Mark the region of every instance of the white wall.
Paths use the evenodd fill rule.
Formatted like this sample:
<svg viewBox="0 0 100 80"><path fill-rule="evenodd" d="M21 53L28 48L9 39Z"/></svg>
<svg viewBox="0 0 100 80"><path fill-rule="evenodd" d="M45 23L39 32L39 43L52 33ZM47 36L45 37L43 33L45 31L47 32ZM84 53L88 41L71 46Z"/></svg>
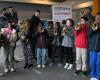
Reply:
<svg viewBox="0 0 100 80"><path fill-rule="evenodd" d="M18 13L19 19L23 19L30 18L32 15L34 11L34 10L38 9L41 10L41 19L51 19L51 13L52 9L51 11L51 6L46 5L42 5L30 4L17 3L7 2L0 2L0 8L9 7L10 6L14 6L16 9Z"/></svg>

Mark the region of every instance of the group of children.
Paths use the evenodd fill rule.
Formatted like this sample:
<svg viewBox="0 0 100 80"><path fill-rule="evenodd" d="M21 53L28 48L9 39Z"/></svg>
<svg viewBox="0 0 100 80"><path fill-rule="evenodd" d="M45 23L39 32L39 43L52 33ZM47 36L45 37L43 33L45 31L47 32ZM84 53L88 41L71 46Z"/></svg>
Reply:
<svg viewBox="0 0 100 80"><path fill-rule="evenodd" d="M73 62L74 64L73 57L73 49L75 44L76 50L76 69L75 74L77 75L82 72L85 76L87 75L88 67L88 55L89 57L89 61L90 65L89 70L90 68L90 74L91 80L100 80L100 46L99 42L100 38L100 13L97 13L95 17L95 21L93 25L89 26L88 21L86 17L81 17L80 22L74 28L74 23L72 19L67 19L66 21L66 25L63 27L62 28L59 22L55 22L55 23L54 27L52 24L51 30L47 29L47 30L42 26L44 26L42 22L41 22L38 24L34 34L35 40L37 42L35 42L37 58L37 66L38 68L42 67L44 68L46 64L46 55L48 51L48 56L51 60L51 63L55 63L56 55L57 54L61 63L63 63L63 57L65 57L66 61L65 59L66 64L65 64L64 68L71 69L73 68ZM17 38L16 31L14 28L13 24L10 22L8 22L8 27L2 28L1 30L1 34L5 37L3 47L4 45L5 63L5 71L6 73L10 70L9 69L12 71L15 71L14 66L14 51ZM21 33L19 38L20 38L23 44L23 51L25 58L25 64L24 68L29 68L33 66L33 56L30 39L31 39L29 35L28 36L27 31L22 30L22 35ZM25 25L24 23L24 26L28 26L30 25ZM23 25L22 23L20 26ZM26 20L25 24L27 22Z"/></svg>

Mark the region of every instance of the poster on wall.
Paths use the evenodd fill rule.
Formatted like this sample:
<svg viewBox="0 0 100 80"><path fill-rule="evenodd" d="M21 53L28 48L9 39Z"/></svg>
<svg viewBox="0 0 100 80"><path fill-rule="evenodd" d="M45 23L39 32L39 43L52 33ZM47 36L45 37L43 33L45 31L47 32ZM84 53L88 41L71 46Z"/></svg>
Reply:
<svg viewBox="0 0 100 80"><path fill-rule="evenodd" d="M62 22L60 21L65 20L69 18L72 18L72 7L70 6L52 6L52 20L56 22L59 21L57 22Z"/></svg>

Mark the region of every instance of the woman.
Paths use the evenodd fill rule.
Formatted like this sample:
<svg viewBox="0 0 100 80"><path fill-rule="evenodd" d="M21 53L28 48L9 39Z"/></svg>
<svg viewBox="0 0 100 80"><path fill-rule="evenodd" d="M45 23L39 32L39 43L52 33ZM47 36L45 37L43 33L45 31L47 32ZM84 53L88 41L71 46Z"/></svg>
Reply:
<svg viewBox="0 0 100 80"><path fill-rule="evenodd" d="M92 26L89 30L89 57L90 61L89 59L90 63L90 80L100 80L100 13L97 13L95 17L95 20Z"/></svg>

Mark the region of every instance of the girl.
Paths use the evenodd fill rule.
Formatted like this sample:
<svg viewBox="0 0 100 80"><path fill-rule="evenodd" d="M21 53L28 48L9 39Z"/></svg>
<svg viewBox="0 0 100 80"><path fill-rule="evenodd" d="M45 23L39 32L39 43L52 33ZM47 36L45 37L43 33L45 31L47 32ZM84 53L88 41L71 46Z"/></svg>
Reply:
<svg viewBox="0 0 100 80"><path fill-rule="evenodd" d="M46 41L47 33L43 27L43 24L41 23L39 23L37 29L37 31L35 35L36 39L36 44L37 58L37 66L39 69L42 65L43 69L45 67L45 63L46 49L47 48Z"/></svg>
<svg viewBox="0 0 100 80"><path fill-rule="evenodd" d="M62 60L61 47L61 40L62 42L61 35L61 29L60 24L61 23L57 22L56 21L54 29L54 33L53 36L54 36L52 44L52 62L55 63L55 58L57 54L60 55L59 57L61 61L60 60L60 64L64 62Z"/></svg>
<svg viewBox="0 0 100 80"><path fill-rule="evenodd" d="M99 44L100 40L100 13L97 13L95 19L95 23L94 21L93 25L89 30L89 49L90 63L90 77L91 79L89 80L100 80L100 42Z"/></svg>
<svg viewBox="0 0 100 80"><path fill-rule="evenodd" d="M17 38L16 34L16 30L13 28L12 23L10 23L9 21L8 26L7 28L2 28L1 31L4 36L5 36L4 45L4 49L5 63L5 72L6 74L9 70L10 68L11 72L15 71L14 66L14 60L13 59L14 55L14 51L16 43Z"/></svg>
<svg viewBox="0 0 100 80"><path fill-rule="evenodd" d="M67 19L66 23L66 27L65 25L62 32L62 34L64 37L62 41L63 50L66 58L66 63L64 67L64 68L71 69L72 69L73 65L73 54L72 50L73 52L74 40L74 32L73 34L74 28L73 26L74 24L72 19Z"/></svg>
<svg viewBox="0 0 100 80"><path fill-rule="evenodd" d="M23 51L25 59L25 64L24 69L28 68L29 70L33 65L33 54L31 48L30 39L26 36L28 35L23 32L23 34L20 34L22 38L21 38L23 46Z"/></svg>
<svg viewBox="0 0 100 80"><path fill-rule="evenodd" d="M20 38L22 42L23 46L23 51L25 59L25 64L24 69L28 68L28 69L32 67L33 65L33 55L31 47L32 47L30 41L31 38L30 35L27 34L28 29L30 26L30 20L24 20L20 22L20 29L21 27L20 32Z"/></svg>
<svg viewBox="0 0 100 80"><path fill-rule="evenodd" d="M78 24L75 28L76 44L76 70L75 74L78 75L82 70L83 75L86 76L87 66L87 56L88 42L88 29L87 18L83 17L82 16L79 24L78 22Z"/></svg>

